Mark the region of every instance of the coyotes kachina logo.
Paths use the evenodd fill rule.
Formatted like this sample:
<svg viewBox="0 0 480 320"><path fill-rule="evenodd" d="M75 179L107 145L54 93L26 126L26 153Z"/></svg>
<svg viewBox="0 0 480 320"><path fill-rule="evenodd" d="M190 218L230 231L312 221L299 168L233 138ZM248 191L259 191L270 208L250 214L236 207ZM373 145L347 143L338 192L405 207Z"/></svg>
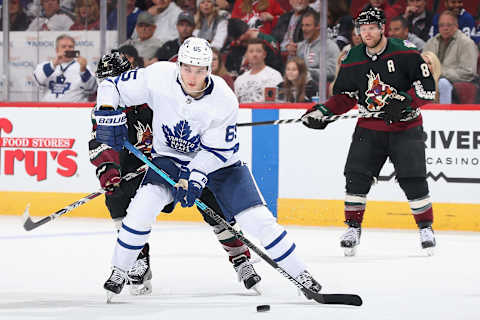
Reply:
<svg viewBox="0 0 480 320"><path fill-rule="evenodd" d="M134 146L140 150L143 154L147 154L147 155L151 153L153 136L152 131L152 130L149 124L144 125L139 121L137 121L137 125L134 124L134 128L136 129L137 133L137 141Z"/></svg>
<svg viewBox="0 0 480 320"><path fill-rule="evenodd" d="M379 74L375 74L370 70L370 74L367 74L368 80L368 88L365 93L367 97L365 102L367 103L367 109L370 111L377 111L381 110L384 106L386 101L390 95L396 93L396 89L385 83L381 81Z"/></svg>
<svg viewBox="0 0 480 320"><path fill-rule="evenodd" d="M187 121L183 120L174 125L173 131L166 125L162 125L162 127L165 137L167 145L171 148L179 152L188 153L196 151L198 149L200 141L200 137L198 134L190 138L192 132L189 125Z"/></svg>

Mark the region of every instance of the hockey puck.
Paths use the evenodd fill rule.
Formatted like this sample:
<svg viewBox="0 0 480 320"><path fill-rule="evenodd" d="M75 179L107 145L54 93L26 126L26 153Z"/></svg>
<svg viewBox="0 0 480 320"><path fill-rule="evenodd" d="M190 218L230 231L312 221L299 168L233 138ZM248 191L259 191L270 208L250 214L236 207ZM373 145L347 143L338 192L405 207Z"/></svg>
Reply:
<svg viewBox="0 0 480 320"><path fill-rule="evenodd" d="M266 312L270 310L270 305L259 305L256 307L257 311L258 312Z"/></svg>

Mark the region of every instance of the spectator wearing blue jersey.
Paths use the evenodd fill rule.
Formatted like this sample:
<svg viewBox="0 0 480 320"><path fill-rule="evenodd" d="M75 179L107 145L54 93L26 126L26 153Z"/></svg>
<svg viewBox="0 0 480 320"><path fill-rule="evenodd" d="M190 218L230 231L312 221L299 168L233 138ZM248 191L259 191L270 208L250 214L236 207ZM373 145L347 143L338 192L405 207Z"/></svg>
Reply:
<svg viewBox="0 0 480 320"><path fill-rule="evenodd" d="M459 30L469 37L477 44L478 44L480 40L480 36L477 35L476 28L475 20L471 14L466 11L463 7L463 0L445 0L445 6L446 10L450 10L456 14L458 18L458 26ZM436 14L433 19L432 26L429 34L431 38L439 33L438 23L439 19L439 14Z"/></svg>

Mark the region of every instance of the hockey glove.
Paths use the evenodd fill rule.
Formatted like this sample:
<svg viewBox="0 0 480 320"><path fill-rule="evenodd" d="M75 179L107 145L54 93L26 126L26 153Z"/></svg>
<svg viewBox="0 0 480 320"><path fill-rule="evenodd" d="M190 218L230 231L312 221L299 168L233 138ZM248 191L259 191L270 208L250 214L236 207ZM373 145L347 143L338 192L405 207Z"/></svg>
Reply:
<svg viewBox="0 0 480 320"><path fill-rule="evenodd" d="M121 178L120 171L118 165L111 163L107 163L97 168L96 173L97 177L100 181L100 184L103 189L106 190L106 194L109 195L113 194L120 184Z"/></svg>
<svg viewBox="0 0 480 320"><path fill-rule="evenodd" d="M183 208L184 207L186 206L186 202L185 198L187 193L188 185L188 181L190 174L190 172L188 168L184 166L181 166L179 174L178 181L174 186L173 192L174 204L174 208L176 204L179 201Z"/></svg>
<svg viewBox="0 0 480 320"><path fill-rule="evenodd" d="M107 144L115 150L119 151L123 148L123 143L128 137L128 131L126 123L126 114L119 110L98 110L94 112L97 124L96 133L96 140L101 143Z"/></svg>
<svg viewBox="0 0 480 320"><path fill-rule="evenodd" d="M188 182L188 188L186 196L186 207L191 207L195 204L195 200L201 196L203 188L204 188L208 180L208 179L205 174L199 171L194 169L191 173Z"/></svg>
<svg viewBox="0 0 480 320"><path fill-rule="evenodd" d="M326 128L329 123L335 120L324 120L324 117L334 115L325 105L321 104L317 104L308 110L301 118L304 125L309 128L322 130Z"/></svg>
<svg viewBox="0 0 480 320"><path fill-rule="evenodd" d="M385 106L381 109L384 113L382 117L385 122L389 125L400 121L403 117L407 111L411 111L413 109L409 106L412 100L410 96L406 93L400 92L389 97L386 101Z"/></svg>

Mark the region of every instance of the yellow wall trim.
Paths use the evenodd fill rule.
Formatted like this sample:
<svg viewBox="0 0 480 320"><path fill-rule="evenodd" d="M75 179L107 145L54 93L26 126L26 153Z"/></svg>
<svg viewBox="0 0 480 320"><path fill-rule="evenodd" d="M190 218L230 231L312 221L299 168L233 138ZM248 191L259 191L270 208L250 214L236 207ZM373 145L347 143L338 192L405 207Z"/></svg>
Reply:
<svg viewBox="0 0 480 320"><path fill-rule="evenodd" d="M344 226L344 202L340 200L284 199L278 199L278 211L279 223L286 224L317 226ZM368 201L364 217L364 222L362 226L373 228L406 229L415 229L416 225L409 206L407 202ZM437 203L433 203L434 221L434 230L449 230L480 231L480 204L471 204Z"/></svg>
<svg viewBox="0 0 480 320"><path fill-rule="evenodd" d="M344 226L343 200L282 199L278 199L278 217L281 224L313 226ZM30 212L31 216L46 216L76 201L87 194L79 193L14 192L0 192L0 214L9 215L21 215L25 209L27 203L31 203ZM363 226L373 228L408 229L417 228L407 202L368 201ZM435 230L447 230L480 231L480 204L433 203ZM104 204L104 197L103 195L81 206L66 214L65 217L109 218L109 214ZM178 206L172 214L160 214L157 220L174 221L202 221L203 219L196 209L192 208L185 209Z"/></svg>

